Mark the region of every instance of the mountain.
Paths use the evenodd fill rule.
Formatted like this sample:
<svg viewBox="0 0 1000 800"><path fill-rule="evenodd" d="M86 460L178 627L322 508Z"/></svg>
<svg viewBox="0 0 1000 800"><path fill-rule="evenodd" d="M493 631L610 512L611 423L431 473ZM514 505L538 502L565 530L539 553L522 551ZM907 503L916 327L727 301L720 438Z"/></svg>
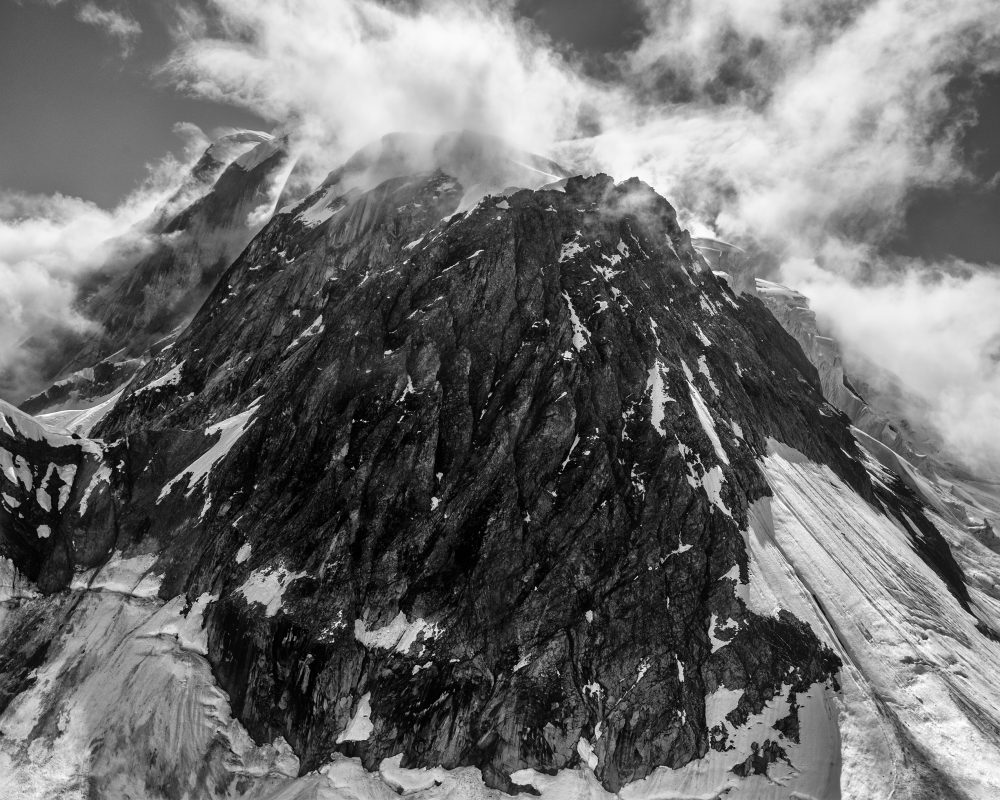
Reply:
<svg viewBox="0 0 1000 800"><path fill-rule="evenodd" d="M394 134L360 153L297 202L291 195L223 272L188 324L155 351L108 401L45 420L0 405L0 779L27 797L498 798L513 794L599 798L988 798L1000 791L1000 589L1000 554L929 500L905 456L858 428L830 394L837 358L807 335L806 314L785 315L767 284L736 293L694 244L668 201L637 180L577 176L495 140L466 133L431 141Z"/></svg>

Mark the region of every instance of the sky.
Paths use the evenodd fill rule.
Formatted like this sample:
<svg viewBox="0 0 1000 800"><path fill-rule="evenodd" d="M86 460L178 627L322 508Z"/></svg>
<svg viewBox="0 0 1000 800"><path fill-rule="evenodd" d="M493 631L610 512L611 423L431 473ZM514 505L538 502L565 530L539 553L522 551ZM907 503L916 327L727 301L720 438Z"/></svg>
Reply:
<svg viewBox="0 0 1000 800"><path fill-rule="evenodd" d="M110 209L145 178L145 165L171 151L181 155L185 141L173 131L176 123L187 120L208 131L225 126L268 128L269 124L243 109L183 96L154 78L155 66L169 54L170 46L162 6L146 3L134 6L133 12L141 30L127 58L122 58L121 42L97 27L79 20L79 6L67 2L52 7L45 3L0 0L0 177L1 187L35 193L64 193L93 201Z"/></svg>
<svg viewBox="0 0 1000 800"><path fill-rule="evenodd" d="M775 276L808 294L825 330L841 339L849 368L863 370L873 363L895 374L913 392L915 414L973 462L1000 469L1000 352L1000 225L1000 3L991 0L628 0L58 0L0 0L0 370L18 358L18 343L60 324L86 328L73 306L76 282L103 259L102 241L131 229L170 189L207 139L230 126L289 132L298 158L321 176L354 150L390 130L482 129L555 158L573 170L641 177L672 201L692 231L766 249Z"/></svg>

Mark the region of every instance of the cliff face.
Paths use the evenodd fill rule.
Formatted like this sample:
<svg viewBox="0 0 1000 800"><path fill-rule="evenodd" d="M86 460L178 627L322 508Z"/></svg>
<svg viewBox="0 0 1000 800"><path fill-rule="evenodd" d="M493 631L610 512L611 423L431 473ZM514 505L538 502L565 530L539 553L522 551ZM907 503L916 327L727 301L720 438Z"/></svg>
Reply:
<svg viewBox="0 0 1000 800"><path fill-rule="evenodd" d="M136 744L107 745L135 716L136 686L115 684L122 717L90 711L73 731L92 753L73 774L100 774L96 797L132 781L150 796L301 796L325 783L445 793L479 769L463 796L555 792L582 780L594 795L707 796L727 790L756 797L839 797L843 774L853 796L930 796L953 785L915 741L910 725L858 671L867 647L846 603L853 558L878 566L867 579L880 588L903 568L918 576L896 593L939 592L940 617L963 631L971 659L990 645L992 613L979 605L941 532L911 489L885 471L854 441L847 418L827 403L815 368L757 296L736 296L705 267L668 203L640 182L572 177L557 189L519 190L468 203L469 189L452 175L433 169L338 193L336 178L272 219L225 272L187 329L142 368L87 439L55 436L7 406L0 435L4 495L0 515L7 593L4 729L3 755L11 769L60 753L60 709L83 706L96 690L69 626L87 627L116 658L111 675L129 675L133 648L155 641L158 687L177 669L204 690L169 695L183 721L171 726L152 705ZM161 730L201 730L171 762L157 742ZM107 624L109 591L120 594L121 628ZM871 531L889 549L863 553ZM900 598L908 626L916 609ZM815 574L819 553L834 559Z"/></svg>

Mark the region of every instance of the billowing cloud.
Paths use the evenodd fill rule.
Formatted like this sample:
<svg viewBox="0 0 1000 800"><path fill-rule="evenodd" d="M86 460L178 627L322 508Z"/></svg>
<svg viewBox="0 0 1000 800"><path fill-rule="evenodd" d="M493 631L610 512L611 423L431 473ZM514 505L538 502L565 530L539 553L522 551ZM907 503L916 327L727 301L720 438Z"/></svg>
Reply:
<svg viewBox="0 0 1000 800"><path fill-rule="evenodd" d="M867 381L894 396L901 387L905 393L899 397L915 425L929 425L943 437L946 452L981 471L1000 475L1000 452L997 448L996 420L1000 419L1000 325L996 319L1000 303L1000 271L958 262L934 265L909 260L891 265L896 269L882 272L862 284L829 267L820 269L813 260L791 259L786 265L786 279L811 297L819 319L842 343L847 367L863 371ZM890 378L866 362L890 367L895 374ZM893 386L897 375L904 386Z"/></svg>
<svg viewBox="0 0 1000 800"><path fill-rule="evenodd" d="M955 154L955 137L969 118L950 103L947 88L957 75L969 77L997 70L1000 45L1000 5L979 0L945 4L915 0L835 0L806 4L777 0L751 4L730 0L709 0L694 3L647 0L653 32L628 60L639 98L634 125L608 124L606 133L576 147L589 147L591 158L625 172L638 171L727 236L754 236L812 248L832 234L874 243L896 228L905 209L905 197L916 187L947 185L966 176Z"/></svg>
<svg viewBox="0 0 1000 800"><path fill-rule="evenodd" d="M368 0L301 0L278 4L267 0L212 0L208 17L186 13L174 32L180 45L162 72L185 92L219 101L239 104L294 130L308 153L317 154L326 170L350 152L391 131L437 132L466 128L487 131L524 146L544 146L575 133L588 107L608 102L609 91L590 84L502 4L487 5L467 2L435 2L390 6Z"/></svg>
<svg viewBox="0 0 1000 800"><path fill-rule="evenodd" d="M27 194L0 189L0 396L17 400L25 392L37 388L38 373L59 365L39 363L42 357L58 354L58 343L72 333L90 330L94 324L74 310L81 281L98 269L113 269L116 263L134 263L153 242L140 224L169 202L188 170L188 165L168 157L150 167L145 182L110 212L82 199L57 194L49 196Z"/></svg>
<svg viewBox="0 0 1000 800"><path fill-rule="evenodd" d="M166 73L187 92L248 107L303 131L326 169L345 152L389 130L484 129L538 150L548 150L581 171L604 170L620 178L637 174L673 201L697 230L770 247L785 266L785 278L810 292L827 323L856 351L892 370L937 410L932 420L951 447L969 450L971 438L963 427L987 427L993 376L989 349L1000 333L995 314L986 313L974 326L957 313L938 319L916 338L921 306L958 309L964 296L973 310L1000 298L989 272L884 260L881 246L897 232L914 190L949 186L970 179L955 145L971 111L955 106L948 89L957 76L973 82L1000 69L1000 5L993 0L819 0L813 4L791 0L644 0L648 34L618 65L623 79L614 86L595 84L514 18L510 4L427 2L390 7L367 0L297 0L290 2L211 0L208 15L189 15ZM951 359L951 383L962 389L942 394L938 363ZM975 457L1000 454L1000 437L988 436ZM968 357L957 361L951 355L963 339ZM895 294L898 314L881 313Z"/></svg>

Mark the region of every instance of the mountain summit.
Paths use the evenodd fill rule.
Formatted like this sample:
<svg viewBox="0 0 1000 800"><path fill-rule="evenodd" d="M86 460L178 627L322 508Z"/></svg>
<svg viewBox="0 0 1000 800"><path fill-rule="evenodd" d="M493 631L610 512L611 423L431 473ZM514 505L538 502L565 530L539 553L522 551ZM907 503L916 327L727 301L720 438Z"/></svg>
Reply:
<svg viewBox="0 0 1000 800"><path fill-rule="evenodd" d="M97 405L36 416L0 405L0 779L31 797L273 798L499 798L515 794L599 798L989 798L1000 792L1000 587L1000 554L931 502L936 490L905 470L906 454L858 431L795 336L779 322L767 285L736 293L681 227L669 202L636 179L571 176L553 163L472 133L427 140L399 134L366 148L305 195L289 190L270 219L224 267L191 320L166 343L135 342L140 366ZM116 320L141 317L124 291ZM245 219L246 204L234 210L220 191L224 219Z"/></svg>

